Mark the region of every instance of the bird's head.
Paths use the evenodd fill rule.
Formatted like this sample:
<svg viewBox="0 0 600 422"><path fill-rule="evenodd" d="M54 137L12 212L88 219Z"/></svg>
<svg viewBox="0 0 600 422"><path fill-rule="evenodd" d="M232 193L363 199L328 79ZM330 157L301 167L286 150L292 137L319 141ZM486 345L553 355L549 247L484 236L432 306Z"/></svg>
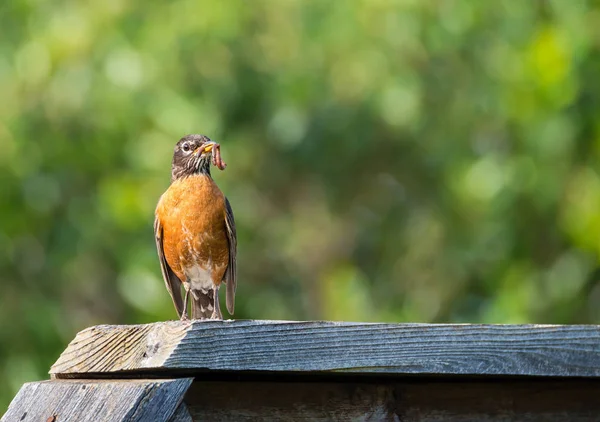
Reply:
<svg viewBox="0 0 600 422"><path fill-rule="evenodd" d="M188 176L199 174L203 174L210 175L210 167L212 160L213 148L219 145L212 141L205 135L193 134L184 137L179 140L175 146L172 164L172 181Z"/></svg>

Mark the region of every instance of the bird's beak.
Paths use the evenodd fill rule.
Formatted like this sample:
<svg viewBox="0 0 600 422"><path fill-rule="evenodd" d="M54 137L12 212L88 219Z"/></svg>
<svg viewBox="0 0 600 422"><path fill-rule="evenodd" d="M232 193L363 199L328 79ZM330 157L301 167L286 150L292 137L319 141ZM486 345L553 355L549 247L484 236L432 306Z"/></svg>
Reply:
<svg viewBox="0 0 600 422"><path fill-rule="evenodd" d="M194 151L194 155L198 155L200 153L208 152L212 151L213 148L216 143L211 141L211 142L206 143L199 147Z"/></svg>

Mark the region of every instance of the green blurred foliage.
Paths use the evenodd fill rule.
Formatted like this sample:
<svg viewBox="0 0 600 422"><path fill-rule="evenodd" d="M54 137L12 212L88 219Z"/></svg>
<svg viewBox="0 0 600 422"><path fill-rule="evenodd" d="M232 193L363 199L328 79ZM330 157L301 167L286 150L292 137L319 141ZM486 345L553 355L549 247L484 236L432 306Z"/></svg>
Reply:
<svg viewBox="0 0 600 422"><path fill-rule="evenodd" d="M77 331L94 324L152 322L176 317L159 272L152 231L154 205L168 183L173 144L186 133L203 133L220 142L228 168L214 175L235 210L239 235L239 285L235 318L518 323L598 323L600 319L600 172L600 9L591 1L356 0L234 0L151 2L116 0L78 1L7 0L0 2L0 321L0 410L6 406L23 381L47 378L47 370Z"/></svg>

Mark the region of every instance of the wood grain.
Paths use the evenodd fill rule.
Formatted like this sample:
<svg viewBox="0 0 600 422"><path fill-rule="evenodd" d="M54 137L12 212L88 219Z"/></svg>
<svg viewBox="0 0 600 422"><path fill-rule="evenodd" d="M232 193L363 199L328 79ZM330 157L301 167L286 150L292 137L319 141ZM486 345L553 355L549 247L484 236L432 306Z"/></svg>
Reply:
<svg viewBox="0 0 600 422"><path fill-rule="evenodd" d="M564 379L559 381L550 379L506 380L447 380L428 381L405 377L401 382L394 381L371 383L217 382L195 382L189 390L184 400L193 419L199 421L252 421L256 420L279 421L313 420L318 421L336 420L345 421L519 421L598 421L600 413L600 380Z"/></svg>
<svg viewBox="0 0 600 422"><path fill-rule="evenodd" d="M169 421L170 422L193 422L193 420L187 408L186 404L182 402L179 406L175 413Z"/></svg>
<svg viewBox="0 0 600 422"><path fill-rule="evenodd" d="M384 324L271 321L195 321L190 322L169 322L135 326L97 326L80 332L52 367L50 373L57 377L118 376L114 373L144 374L174 371L188 376L208 371L326 372L364 374L507 375L531 376L600 377L600 326L428 324Z"/></svg>
<svg viewBox="0 0 600 422"><path fill-rule="evenodd" d="M180 344L190 327L189 323L171 322L140 325L121 325L107 326L103 325L91 327L79 332L59 358L60 366L70 367L74 372L107 372L133 370L142 367L160 367ZM50 375L56 374L54 369L58 362L51 368Z"/></svg>
<svg viewBox="0 0 600 422"><path fill-rule="evenodd" d="M192 381L189 377L173 380L122 380L118 381L98 380L58 380L28 383L23 386L10 405L0 422L24 421L39 422L53 419L57 422L75 421L82 422L114 421L119 422L147 421L168 422L175 416L178 422L190 421L192 417L185 418L187 410L180 408L184 396Z"/></svg>

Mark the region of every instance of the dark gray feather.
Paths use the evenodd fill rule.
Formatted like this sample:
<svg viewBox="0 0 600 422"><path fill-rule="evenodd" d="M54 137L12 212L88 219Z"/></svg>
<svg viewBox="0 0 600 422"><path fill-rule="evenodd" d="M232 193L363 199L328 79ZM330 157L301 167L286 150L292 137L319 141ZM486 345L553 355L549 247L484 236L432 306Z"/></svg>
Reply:
<svg viewBox="0 0 600 422"><path fill-rule="evenodd" d="M162 237L162 228L159 219L156 217L154 224L154 229L156 245L162 274L168 291L172 299L179 318L182 316L183 308L183 300L181 292L181 281L172 270L168 264L164 255L164 251Z"/></svg>
<svg viewBox="0 0 600 422"><path fill-rule="evenodd" d="M227 236L229 248L229 259L228 266L225 272L223 280L226 284L226 305L228 311L232 316L234 312L235 294L237 283L236 259L237 249L237 236L235 222L233 212L229 202L227 198L225 198L226 212L225 219L227 231Z"/></svg>
<svg viewBox="0 0 600 422"><path fill-rule="evenodd" d="M214 292L211 288L209 291L194 290L194 296L192 299L192 319L209 319L213 315L214 307L214 303L216 299L218 302L218 297L215 297Z"/></svg>

